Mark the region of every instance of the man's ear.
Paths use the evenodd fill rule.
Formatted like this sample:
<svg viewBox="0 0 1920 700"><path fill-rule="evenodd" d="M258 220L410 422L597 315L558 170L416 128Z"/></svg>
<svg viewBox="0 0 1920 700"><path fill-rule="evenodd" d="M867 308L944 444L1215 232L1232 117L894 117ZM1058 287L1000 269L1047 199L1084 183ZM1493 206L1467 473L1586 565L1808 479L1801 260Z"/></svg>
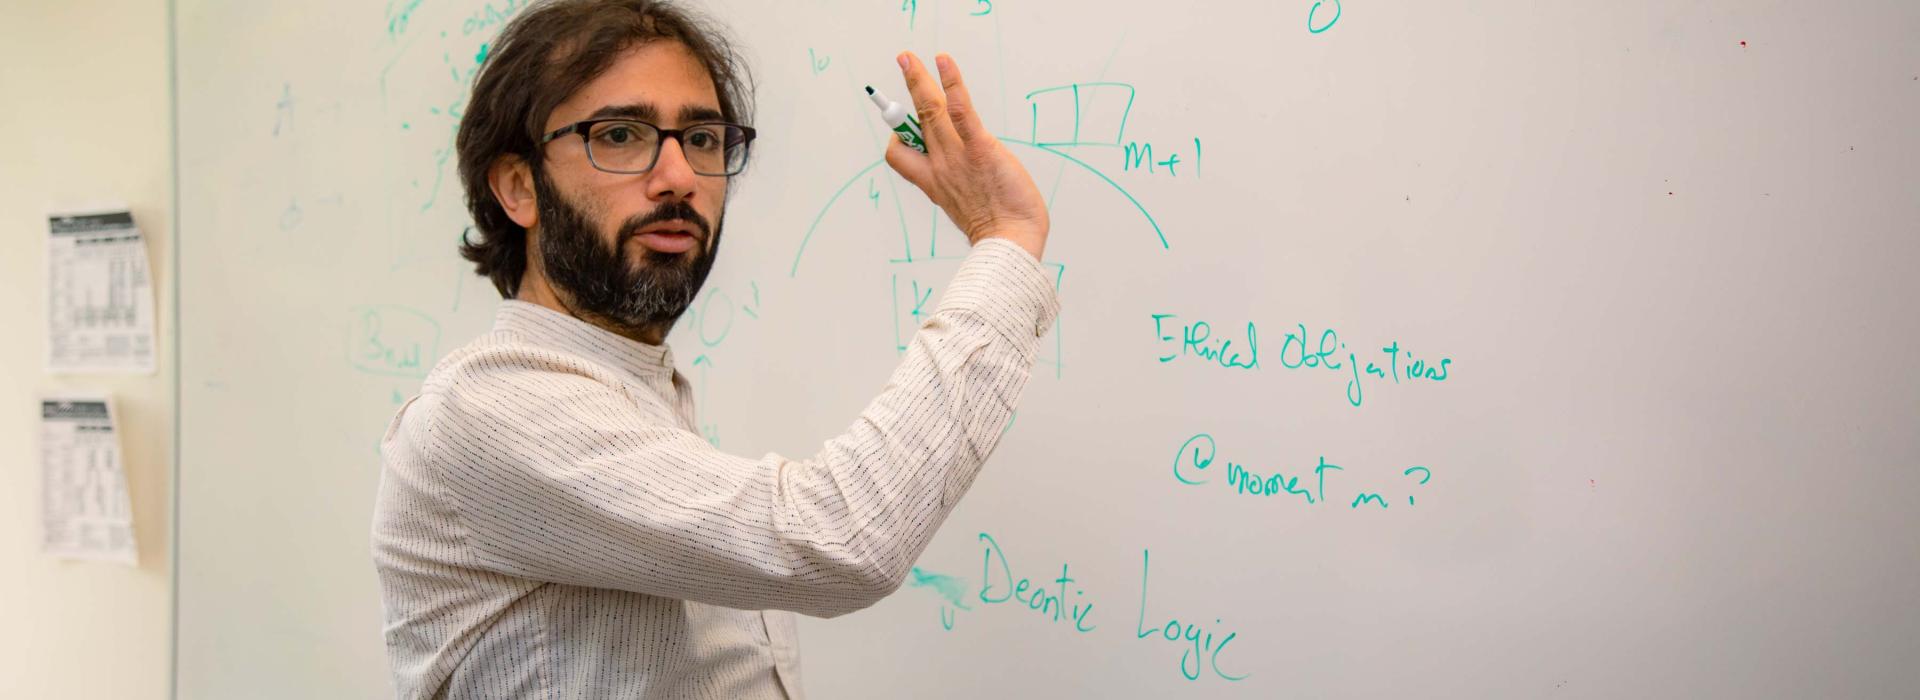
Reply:
<svg viewBox="0 0 1920 700"><path fill-rule="evenodd" d="M528 163L516 155L507 154L498 157L488 169L488 180L491 191L510 219L523 228L530 230L535 228L538 222L538 211L536 191L533 183L531 169Z"/></svg>

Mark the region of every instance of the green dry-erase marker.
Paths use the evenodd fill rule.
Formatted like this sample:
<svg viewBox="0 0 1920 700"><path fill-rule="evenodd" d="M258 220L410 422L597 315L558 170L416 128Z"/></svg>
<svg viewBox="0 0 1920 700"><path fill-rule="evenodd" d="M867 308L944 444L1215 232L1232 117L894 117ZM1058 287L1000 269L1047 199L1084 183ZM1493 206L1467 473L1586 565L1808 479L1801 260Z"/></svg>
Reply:
<svg viewBox="0 0 1920 700"><path fill-rule="evenodd" d="M901 142L923 153L928 151L920 132L920 126L909 110L900 104L889 100L870 86L866 86L866 92L875 105L880 108L884 120Z"/></svg>

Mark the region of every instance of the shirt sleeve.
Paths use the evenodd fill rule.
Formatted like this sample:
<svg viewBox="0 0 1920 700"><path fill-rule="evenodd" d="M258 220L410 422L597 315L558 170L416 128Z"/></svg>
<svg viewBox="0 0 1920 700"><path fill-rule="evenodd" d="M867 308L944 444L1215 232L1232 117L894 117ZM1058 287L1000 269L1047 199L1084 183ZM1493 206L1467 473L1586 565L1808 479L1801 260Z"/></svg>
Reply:
<svg viewBox="0 0 1920 700"><path fill-rule="evenodd" d="M886 386L844 433L831 439L811 458L796 461L772 453L756 460L722 453L698 436L664 420L593 363L527 346L499 346L457 360L427 419L427 453L456 509L479 569L571 585L619 589L743 609L783 609L826 618L864 608L897 589L996 444L1029 377L1039 339L1059 311L1053 285L1034 258L1012 243L990 239L976 246L910 344Z"/></svg>

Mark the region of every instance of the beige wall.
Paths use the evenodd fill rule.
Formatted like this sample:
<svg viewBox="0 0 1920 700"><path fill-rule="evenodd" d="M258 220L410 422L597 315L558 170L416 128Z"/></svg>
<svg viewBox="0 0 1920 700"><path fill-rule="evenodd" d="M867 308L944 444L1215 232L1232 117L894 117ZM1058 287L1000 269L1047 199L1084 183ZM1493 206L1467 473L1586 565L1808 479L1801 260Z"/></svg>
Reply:
<svg viewBox="0 0 1920 700"><path fill-rule="evenodd" d="M170 466L173 436L172 208L167 10L163 0L18 0L0 4L0 280L0 323L7 337L0 345L0 535L0 679L0 698L166 698L168 694ZM160 371L151 376L49 375L44 370L45 213L51 208L103 201L126 202L148 240L158 311ZM138 567L47 559L39 554L37 394L62 390L100 390L115 396L139 549Z"/></svg>

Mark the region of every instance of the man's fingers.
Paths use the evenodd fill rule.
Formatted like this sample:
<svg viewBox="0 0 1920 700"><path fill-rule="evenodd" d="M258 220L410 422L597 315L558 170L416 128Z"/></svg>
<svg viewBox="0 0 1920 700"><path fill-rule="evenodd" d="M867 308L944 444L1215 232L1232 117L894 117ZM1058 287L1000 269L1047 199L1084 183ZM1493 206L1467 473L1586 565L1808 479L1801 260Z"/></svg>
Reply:
<svg viewBox="0 0 1920 700"><path fill-rule="evenodd" d="M885 160L892 168L911 184L930 194L929 188L931 183L931 164L928 158L917 150L890 136L885 154Z"/></svg>
<svg viewBox="0 0 1920 700"><path fill-rule="evenodd" d="M970 142L984 135L985 129L978 116L956 63L947 53L936 54L936 64L945 94L947 106L946 112L953 127L958 135Z"/></svg>
<svg viewBox="0 0 1920 700"><path fill-rule="evenodd" d="M959 137L947 113L947 99L944 92L917 57L910 52L903 52L900 57L903 73L920 122L923 135L931 150L936 147L957 149L960 143Z"/></svg>

